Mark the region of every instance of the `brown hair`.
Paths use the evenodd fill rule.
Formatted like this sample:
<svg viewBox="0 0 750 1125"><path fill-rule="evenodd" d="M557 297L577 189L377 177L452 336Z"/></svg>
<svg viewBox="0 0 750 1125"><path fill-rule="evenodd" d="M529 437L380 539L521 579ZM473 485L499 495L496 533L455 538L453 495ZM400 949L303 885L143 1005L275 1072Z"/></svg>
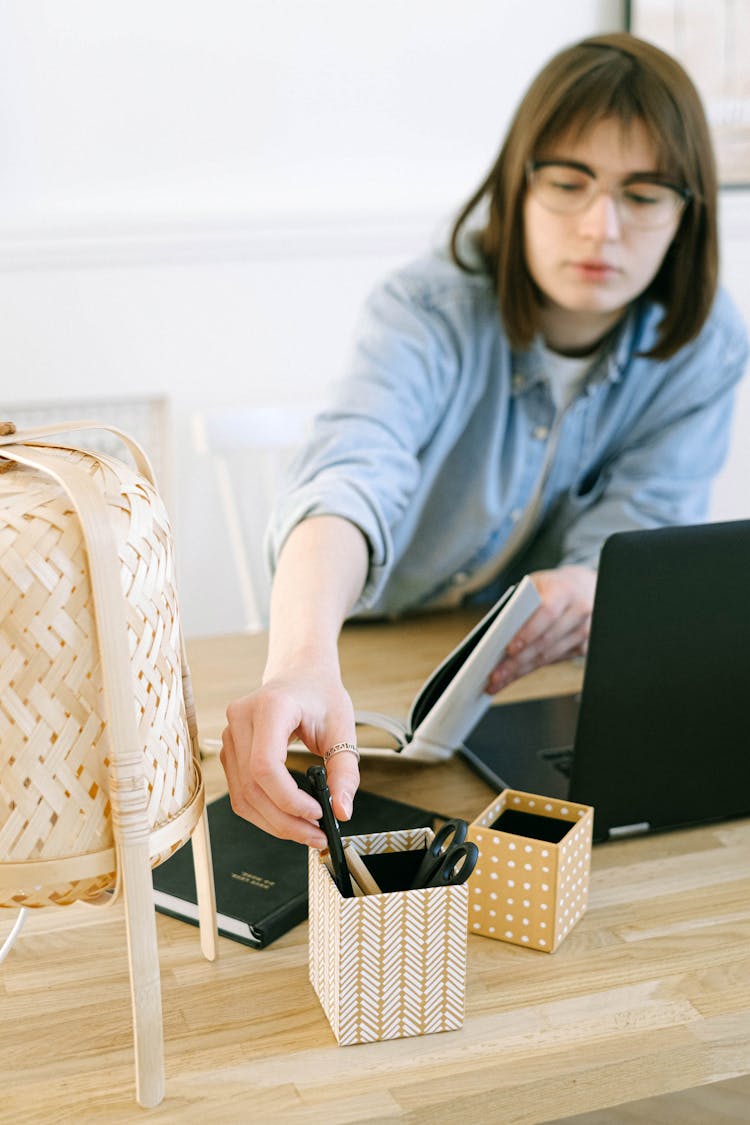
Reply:
<svg viewBox="0 0 750 1125"><path fill-rule="evenodd" d="M486 198L489 205L489 217L477 242L485 265L494 281L500 314L513 347L528 347L538 327L539 293L525 264L523 205L526 188L526 165L547 145L572 128L581 134L605 118L616 117L626 126L635 120L642 121L653 137L664 172L691 193L677 232L647 295L665 306L658 342L648 354L658 360L672 355L700 332L714 299L718 275L717 189L713 150L701 99L684 69L669 54L625 32L592 37L561 51L543 68L522 98L494 167L460 212L451 231L450 253L460 268L470 271L458 248L460 232L476 207Z"/></svg>

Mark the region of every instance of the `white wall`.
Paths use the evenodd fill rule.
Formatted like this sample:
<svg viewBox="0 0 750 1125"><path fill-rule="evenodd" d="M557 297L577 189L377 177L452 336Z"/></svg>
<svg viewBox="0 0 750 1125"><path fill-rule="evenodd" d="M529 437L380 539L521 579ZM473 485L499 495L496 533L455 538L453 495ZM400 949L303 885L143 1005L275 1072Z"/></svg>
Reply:
<svg viewBox="0 0 750 1125"><path fill-rule="evenodd" d="M360 301L378 275L425 247L485 172L522 90L541 63L560 46L590 33L620 27L622 5L614 0L563 5L550 0L238 0L139 0L117 7L92 0L3 0L0 7L0 362L4 374L2 415L12 416L14 407L52 402L62 415L71 399L119 400L124 396L166 396L171 408L173 507L180 554L183 617L189 634L240 628L242 616L213 481L190 447L190 414L205 401L263 403L315 397L342 368ZM735 196L731 220L742 234L729 240L729 272L750 317L748 199ZM746 403L735 460L722 485L723 515L744 507L750 403Z"/></svg>
<svg viewBox="0 0 750 1125"><path fill-rule="evenodd" d="M716 520L727 519L750 518L750 372L740 386L734 421L732 441L727 461L715 484L712 507L712 518ZM720 204L722 280L738 303L747 324L750 325L750 191L726 190L721 193Z"/></svg>

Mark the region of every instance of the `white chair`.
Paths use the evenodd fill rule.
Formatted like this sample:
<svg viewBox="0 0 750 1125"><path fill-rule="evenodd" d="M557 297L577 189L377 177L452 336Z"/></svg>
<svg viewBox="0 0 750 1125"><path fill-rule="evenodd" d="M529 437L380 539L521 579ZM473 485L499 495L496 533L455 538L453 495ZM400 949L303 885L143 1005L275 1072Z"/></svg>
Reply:
<svg viewBox="0 0 750 1125"><path fill-rule="evenodd" d="M193 443L196 454L210 459L232 553L245 619L245 628L252 633L260 631L267 626L270 583L263 551L263 537L280 481L291 457L303 440L316 411L313 403L298 403L294 405L210 407L195 413L191 418Z"/></svg>

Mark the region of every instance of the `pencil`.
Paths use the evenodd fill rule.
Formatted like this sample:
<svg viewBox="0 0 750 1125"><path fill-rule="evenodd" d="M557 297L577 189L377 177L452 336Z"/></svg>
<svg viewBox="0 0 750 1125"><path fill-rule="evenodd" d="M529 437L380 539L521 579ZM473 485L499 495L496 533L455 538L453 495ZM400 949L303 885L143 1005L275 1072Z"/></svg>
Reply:
<svg viewBox="0 0 750 1125"><path fill-rule="evenodd" d="M357 851L347 842L344 847L344 853L348 869L355 881L366 894L378 894L382 893L378 885L366 867Z"/></svg>

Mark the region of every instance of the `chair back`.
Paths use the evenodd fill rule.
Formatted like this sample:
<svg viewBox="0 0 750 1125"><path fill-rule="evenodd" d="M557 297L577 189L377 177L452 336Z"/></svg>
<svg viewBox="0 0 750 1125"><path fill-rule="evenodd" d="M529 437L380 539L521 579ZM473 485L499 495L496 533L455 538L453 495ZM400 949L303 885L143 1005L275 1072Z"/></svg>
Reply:
<svg viewBox="0 0 750 1125"><path fill-rule="evenodd" d="M301 402L293 405L239 406L211 407L194 414L192 420L193 443L196 455L209 457L233 562L242 604L245 630L253 632L267 627L270 592L270 577L264 552L264 536L275 498L290 460L305 439L316 411L315 404Z"/></svg>

